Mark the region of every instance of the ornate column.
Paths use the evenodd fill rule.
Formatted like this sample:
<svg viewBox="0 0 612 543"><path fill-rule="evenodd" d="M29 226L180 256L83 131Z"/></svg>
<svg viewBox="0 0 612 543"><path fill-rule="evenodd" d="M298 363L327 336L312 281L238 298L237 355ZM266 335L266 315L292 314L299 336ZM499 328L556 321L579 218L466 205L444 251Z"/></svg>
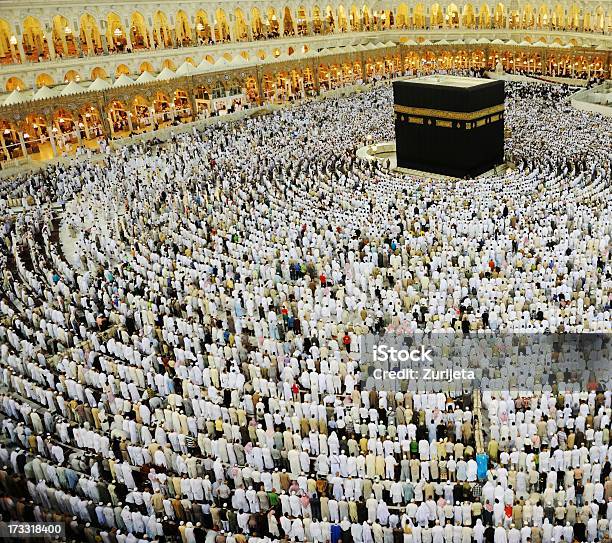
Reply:
<svg viewBox="0 0 612 543"><path fill-rule="evenodd" d="M52 117L51 113L45 113L45 123L50 143L52 149L53 157L57 157L59 155L58 152L55 136L53 132L53 128Z"/></svg>
<svg viewBox="0 0 612 543"><path fill-rule="evenodd" d="M359 60L361 68L361 78L363 82L367 82L367 74L366 65L363 53L359 53Z"/></svg>
<svg viewBox="0 0 612 543"><path fill-rule="evenodd" d="M193 83L192 83L187 86L187 93L189 102L191 107L192 114L192 118L194 121L198 114L197 107L197 103L195 97L194 87Z"/></svg>
<svg viewBox="0 0 612 543"><path fill-rule="evenodd" d="M101 34L101 41L103 52L106 55L108 55L108 47L107 38L105 34Z"/></svg>
<svg viewBox="0 0 612 543"><path fill-rule="evenodd" d="M85 28L84 29L85 39L87 47L87 56L93 56L94 54L94 47L93 42L91 37L91 33L87 31L89 29Z"/></svg>
<svg viewBox="0 0 612 543"><path fill-rule="evenodd" d="M155 36L153 26L149 31L147 36L145 36L148 40L148 48L151 49L155 48Z"/></svg>
<svg viewBox="0 0 612 543"><path fill-rule="evenodd" d="M78 24L77 25L76 21L72 28L72 32L73 42L74 42L78 58L83 56L83 54L80 37L80 32Z"/></svg>
<svg viewBox="0 0 612 543"><path fill-rule="evenodd" d="M27 158L28 154L27 152L27 148L25 144L25 140L23 136L23 127L19 121L16 122L16 123L20 145L22 152L24 158Z"/></svg>
<svg viewBox="0 0 612 543"><path fill-rule="evenodd" d="M27 62L27 58L23 47L23 41L20 36L17 41L19 56L21 63L25 63Z"/></svg>
<svg viewBox="0 0 612 543"><path fill-rule="evenodd" d="M64 30L62 27L60 36L62 48L63 50L62 52L64 56L68 56L68 48L66 39L65 28Z"/></svg>
<svg viewBox="0 0 612 543"><path fill-rule="evenodd" d="M83 115L83 126L86 140L89 140L90 138L89 128L88 126L87 119L86 115Z"/></svg>
<svg viewBox="0 0 612 543"><path fill-rule="evenodd" d="M170 39L170 44L172 44L172 37L168 35L168 31L167 27L161 27L161 24L160 26L157 30L157 31L159 35L159 41L161 42L161 46L165 49L169 46L165 45L168 40L169 37Z"/></svg>
<svg viewBox="0 0 612 543"><path fill-rule="evenodd" d="M312 63L311 68L313 72L313 77L314 89L317 95L320 91L319 76L319 67L317 61L313 59Z"/></svg>
<svg viewBox="0 0 612 543"><path fill-rule="evenodd" d="M110 111L106 112L105 120L108 125L108 138L113 140L114 136L114 131L113 124L110 119Z"/></svg>
<svg viewBox="0 0 612 543"><path fill-rule="evenodd" d="M12 59L14 63L18 63L18 54L20 59L21 57L21 53L16 50L15 45L19 43L23 41L23 37L18 35L15 36L16 42L15 44L13 43L11 37L9 40L9 46Z"/></svg>
<svg viewBox="0 0 612 543"><path fill-rule="evenodd" d="M68 111L70 113L72 117L77 139L78 147L82 146L82 137L80 132L79 119L79 114L78 109L72 109Z"/></svg>
<svg viewBox="0 0 612 543"><path fill-rule="evenodd" d="M256 79L258 91L258 104L261 106L264 100L263 81L263 77L262 68L259 66L257 66L256 71Z"/></svg>
<svg viewBox="0 0 612 543"><path fill-rule="evenodd" d="M103 36L103 47L105 42L107 46L106 48L106 52L108 55L108 49L113 49L115 46L115 42L114 33L109 31L108 35L111 37L107 38L106 36Z"/></svg>
<svg viewBox="0 0 612 543"><path fill-rule="evenodd" d="M45 38L47 42L49 51L49 55L51 60L55 60L56 56L52 33L52 32L48 30L45 34Z"/></svg>
<svg viewBox="0 0 612 543"><path fill-rule="evenodd" d="M123 22L123 26L125 30L126 47L130 49L130 50L134 50L133 49L131 38L131 25L129 20L124 20ZM145 42L146 40L146 34L145 36Z"/></svg>
<svg viewBox="0 0 612 543"><path fill-rule="evenodd" d="M106 103L101 100L96 105L101 122L104 136L109 140L112 136L111 125L109 121L109 114L108 107L111 103Z"/></svg>
<svg viewBox="0 0 612 543"><path fill-rule="evenodd" d="M156 129L157 125L157 123L156 114L151 95L145 95L145 97L149 100L151 100L151 106L148 107L149 114L151 121L151 125L153 129Z"/></svg>
<svg viewBox="0 0 612 543"><path fill-rule="evenodd" d="M228 27L230 39L230 42L236 42L235 28L235 24L234 15L229 14L231 15L227 16L228 22ZM222 28L222 26L220 23L220 28Z"/></svg>

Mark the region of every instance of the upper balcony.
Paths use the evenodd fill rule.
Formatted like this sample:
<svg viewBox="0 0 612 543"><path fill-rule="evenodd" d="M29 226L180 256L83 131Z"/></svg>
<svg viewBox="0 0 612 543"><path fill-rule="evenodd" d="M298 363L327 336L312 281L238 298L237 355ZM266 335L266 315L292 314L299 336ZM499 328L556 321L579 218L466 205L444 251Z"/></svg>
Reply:
<svg viewBox="0 0 612 543"><path fill-rule="evenodd" d="M299 41L367 35L392 34L388 39L398 39L403 34L492 32L512 39L517 31L530 32L537 36L566 34L574 45L588 46L608 36L612 26L612 9L600 3L542 4L538 6L514 1L489 5L424 3L389 5L375 4L358 6L304 4L297 6L263 4L258 2L197 3L170 1L163 4L124 2L120 5L104 1L94 6L81 4L30 2L26 8L0 5L0 63L5 65L2 71L11 77L4 78L4 90L9 91L30 86L20 74L39 72L35 86L48 86L73 80L117 77L116 73L107 73L105 58L116 60L119 55L131 58L138 57L148 71L160 71L147 60L164 52L211 48L224 49L223 44L257 50L257 42L275 43L286 42L293 48ZM49 71L59 65L86 65L89 69L84 73L77 69L66 70L57 81ZM91 67L90 61L100 59L99 65Z"/></svg>

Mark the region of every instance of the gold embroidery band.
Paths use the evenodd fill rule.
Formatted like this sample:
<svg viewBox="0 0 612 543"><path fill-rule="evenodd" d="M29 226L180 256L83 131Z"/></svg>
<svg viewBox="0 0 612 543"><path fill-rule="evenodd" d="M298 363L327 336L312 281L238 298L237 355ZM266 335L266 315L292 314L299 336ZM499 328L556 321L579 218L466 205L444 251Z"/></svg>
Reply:
<svg viewBox="0 0 612 543"><path fill-rule="evenodd" d="M406 113L410 115L417 115L455 120L474 120L497 113L502 113L504 110L504 104L500 104L495 106L477 111L471 112L457 112L423 108L418 108L399 105L394 105L394 111L401 113Z"/></svg>

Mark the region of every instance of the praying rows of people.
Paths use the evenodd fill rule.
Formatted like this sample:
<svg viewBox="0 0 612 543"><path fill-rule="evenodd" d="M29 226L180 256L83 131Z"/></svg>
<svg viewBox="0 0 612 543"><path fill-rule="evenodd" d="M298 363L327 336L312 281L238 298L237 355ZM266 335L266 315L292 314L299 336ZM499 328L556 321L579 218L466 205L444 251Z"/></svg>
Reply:
<svg viewBox="0 0 612 543"><path fill-rule="evenodd" d="M507 84L506 121L512 135L505 141L512 166L502 173L467 181L403 174L357 157L356 150L371 141L393 140L392 91L385 83L362 93L300 104L263 116L177 135L166 141L143 142L72 163L54 166L4 185L2 197L34 202L4 219L0 251L3 261L0 301L0 424L5 438L0 448L0 510L4 519L64 522L69 540L112 543L152 541L371 543L544 543L609 541L612 501L610 426L612 386L608 375L594 375L595 387L571 386L571 377L546 382L539 377L560 352L534 348L528 389L513 387L506 368L493 368L480 389L460 390L434 385L424 389L386 388L365 371L371 361L364 340L401 330L407 337L440 333L478 337L499 333L544 335L595 332L607 342L612 298L610 262L610 130L603 117L570 108L567 88L546 84ZM49 203L65 206L61 216Z"/></svg>

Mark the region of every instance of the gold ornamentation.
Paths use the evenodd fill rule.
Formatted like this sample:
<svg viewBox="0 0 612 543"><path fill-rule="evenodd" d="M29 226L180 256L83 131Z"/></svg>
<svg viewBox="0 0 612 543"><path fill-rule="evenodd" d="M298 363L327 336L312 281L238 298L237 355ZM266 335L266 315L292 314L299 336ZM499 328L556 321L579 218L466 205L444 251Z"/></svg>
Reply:
<svg viewBox="0 0 612 543"><path fill-rule="evenodd" d="M457 112L424 108L417 108L395 104L393 109L398 112L429 117L434 117L453 120L473 120L493 114L504 112L504 104L499 104L495 106L472 112Z"/></svg>

